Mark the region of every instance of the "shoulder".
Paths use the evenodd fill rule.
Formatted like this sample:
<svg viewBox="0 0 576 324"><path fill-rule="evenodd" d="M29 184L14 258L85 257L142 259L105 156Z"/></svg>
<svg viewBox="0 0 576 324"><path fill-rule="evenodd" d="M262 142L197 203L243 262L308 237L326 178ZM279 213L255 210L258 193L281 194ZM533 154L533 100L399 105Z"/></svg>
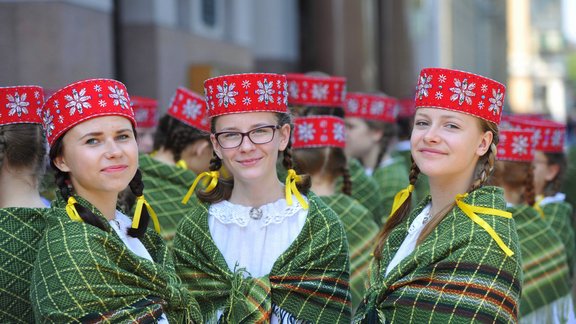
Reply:
<svg viewBox="0 0 576 324"><path fill-rule="evenodd" d="M312 192L308 192L306 196L308 199L309 206L307 218L313 225L336 226L343 231L342 225L340 221L339 216L335 213L333 209L328 206L323 200Z"/></svg>

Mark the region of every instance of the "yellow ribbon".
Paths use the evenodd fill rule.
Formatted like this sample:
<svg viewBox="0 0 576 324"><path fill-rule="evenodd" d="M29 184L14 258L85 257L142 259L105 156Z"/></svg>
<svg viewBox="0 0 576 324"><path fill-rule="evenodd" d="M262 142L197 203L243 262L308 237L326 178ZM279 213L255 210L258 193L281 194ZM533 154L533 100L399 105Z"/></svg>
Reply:
<svg viewBox="0 0 576 324"><path fill-rule="evenodd" d="M187 163L183 160L182 159L176 162L176 166L182 169L187 170L188 168Z"/></svg>
<svg viewBox="0 0 576 324"><path fill-rule="evenodd" d="M132 224L131 226L133 229L137 229L140 219L142 211L143 206L145 206L148 212L148 213L152 219L154 224L154 227L157 233L160 233L161 230L157 215L156 214L149 203L146 200L143 195L137 197L137 199L135 211Z"/></svg>
<svg viewBox="0 0 576 324"><path fill-rule="evenodd" d="M506 218L512 218L512 213L501 210L485 207L470 205L461 200L465 198L469 195L467 194L460 194L456 195L456 203L459 208L474 222L487 231L490 236L492 237L507 256L512 256L514 253L502 240L500 237L489 224L477 215L476 213L498 216Z"/></svg>
<svg viewBox="0 0 576 324"><path fill-rule="evenodd" d="M541 201L543 200L543 196L538 196L535 203L534 202L533 208L539 213L541 218L544 219L545 219L544 211L540 205Z"/></svg>
<svg viewBox="0 0 576 324"><path fill-rule="evenodd" d="M392 216L408 198L414 189L414 186L410 184L406 188L401 190L395 195L392 208L391 211L390 216Z"/></svg>
<svg viewBox="0 0 576 324"><path fill-rule="evenodd" d="M296 183L301 181L301 177L296 174L295 170L289 168L285 183L285 190L286 200L288 205L292 205L292 194L294 194L302 207L305 209L308 209L308 205L297 188Z"/></svg>
<svg viewBox="0 0 576 324"><path fill-rule="evenodd" d="M187 203L194 192L194 190L198 184L201 179L205 177L210 181L208 186L205 190L205 192L209 192L213 190L216 186L218 182L219 175L219 171L206 171L208 172L204 172L197 176L187 193L182 200L183 205L184 204L188 204Z"/></svg>
<svg viewBox="0 0 576 324"><path fill-rule="evenodd" d="M72 196L70 196L67 201L67 204L65 208L67 213L71 220L76 221L82 222L83 221L79 214L78 213L74 205L75 204L77 203L76 199Z"/></svg>

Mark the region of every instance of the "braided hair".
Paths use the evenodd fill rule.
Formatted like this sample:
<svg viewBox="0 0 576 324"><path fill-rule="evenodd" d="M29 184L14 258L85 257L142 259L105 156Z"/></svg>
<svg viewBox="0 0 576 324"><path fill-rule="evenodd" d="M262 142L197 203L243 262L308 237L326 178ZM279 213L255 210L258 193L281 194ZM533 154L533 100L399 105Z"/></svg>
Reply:
<svg viewBox="0 0 576 324"><path fill-rule="evenodd" d="M561 191L564 180L565 174L567 170L567 162L565 154L562 152L557 153L544 153L547 161L547 165L558 165L558 172L555 177L551 180L546 182L544 188L544 196L552 196Z"/></svg>
<svg viewBox="0 0 576 324"><path fill-rule="evenodd" d="M29 123L11 124L0 126L0 169L5 161L13 167L32 169L34 178L39 183L45 172L46 161L47 157L47 149L46 140L42 126L38 124Z"/></svg>
<svg viewBox="0 0 576 324"><path fill-rule="evenodd" d="M169 115L165 115L160 119L157 130L155 134L154 141L153 150L165 149L173 153L175 163L181 159L181 155L184 149L189 145L199 140L209 140L210 137L208 133L188 125L177 119Z"/></svg>
<svg viewBox="0 0 576 324"><path fill-rule="evenodd" d="M342 176L343 180L341 191L347 195L351 195L352 188L352 184L348 167L347 159L343 149L334 147L324 147L320 148L305 148L294 150L294 159L298 172L312 175L319 174L324 174L328 175L333 179Z"/></svg>
<svg viewBox="0 0 576 324"><path fill-rule="evenodd" d="M521 196L522 202L531 206L534 205L535 199L534 176L532 164L528 162L510 161L498 161L493 174L489 181L491 185L502 186L506 184L508 188L518 188L517 190L522 189Z"/></svg>

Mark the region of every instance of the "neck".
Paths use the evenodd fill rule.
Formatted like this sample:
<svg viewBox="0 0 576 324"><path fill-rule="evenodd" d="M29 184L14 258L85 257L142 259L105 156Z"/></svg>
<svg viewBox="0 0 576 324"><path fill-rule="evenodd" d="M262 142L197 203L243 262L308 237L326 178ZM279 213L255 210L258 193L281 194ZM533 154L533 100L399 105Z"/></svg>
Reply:
<svg viewBox="0 0 576 324"><path fill-rule="evenodd" d="M28 170L7 170L7 168L3 168L0 177L0 208L13 207L18 207L39 208L46 207L43 202L37 188L38 183Z"/></svg>
<svg viewBox="0 0 576 324"><path fill-rule="evenodd" d="M367 168L374 170L377 168L380 161L378 161L379 149L380 148L376 147L369 152L365 156L360 158L364 167ZM386 153L382 158L382 160L386 159L387 155Z"/></svg>
<svg viewBox="0 0 576 324"><path fill-rule="evenodd" d="M431 215L435 215L451 204L455 202L455 198L457 194L463 194L467 192L471 184L471 179L448 179L450 180L434 178L429 178L431 200L432 204L430 212Z"/></svg>
<svg viewBox="0 0 576 324"><path fill-rule="evenodd" d="M234 179L234 187L229 200L230 202L246 206L258 207L278 200L284 197L284 187L274 173L274 176L267 180L251 181L238 181L238 179Z"/></svg>
<svg viewBox="0 0 576 324"><path fill-rule="evenodd" d="M77 195L85 199L97 208L103 215L107 220L115 219L117 199L118 199L118 193L102 192L92 193L94 192L78 192Z"/></svg>
<svg viewBox="0 0 576 324"><path fill-rule="evenodd" d="M504 190L504 197L506 201L507 202L514 205L518 205L522 203L523 203L522 194L522 192L511 187L507 186L503 186Z"/></svg>
<svg viewBox="0 0 576 324"><path fill-rule="evenodd" d="M174 154L170 151L163 148L160 148L159 150L154 153L152 157L156 160L164 163L170 165L174 165L176 164L174 156Z"/></svg>
<svg viewBox="0 0 576 324"><path fill-rule="evenodd" d="M311 176L311 191L315 193L316 195L321 196L329 196L334 195L336 191L335 188L335 182L332 177L324 176L317 174Z"/></svg>

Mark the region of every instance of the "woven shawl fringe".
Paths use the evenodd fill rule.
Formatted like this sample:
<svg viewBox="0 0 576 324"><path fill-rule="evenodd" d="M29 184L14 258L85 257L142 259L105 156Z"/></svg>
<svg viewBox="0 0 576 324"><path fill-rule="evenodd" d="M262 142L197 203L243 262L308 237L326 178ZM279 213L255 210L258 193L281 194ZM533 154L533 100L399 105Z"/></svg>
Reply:
<svg viewBox="0 0 576 324"><path fill-rule="evenodd" d="M273 302L272 307L272 313L277 316L279 324L280 323L311 323L313 322L303 320L299 320L293 315L287 311L279 307L275 304Z"/></svg>
<svg viewBox="0 0 576 324"><path fill-rule="evenodd" d="M573 300L570 293L566 296L561 298L530 313L519 318L519 323L523 324L524 323L528 324L533 323L569 323L569 320L573 320L570 315L574 316L573 304ZM557 314L558 318L553 317Z"/></svg>

